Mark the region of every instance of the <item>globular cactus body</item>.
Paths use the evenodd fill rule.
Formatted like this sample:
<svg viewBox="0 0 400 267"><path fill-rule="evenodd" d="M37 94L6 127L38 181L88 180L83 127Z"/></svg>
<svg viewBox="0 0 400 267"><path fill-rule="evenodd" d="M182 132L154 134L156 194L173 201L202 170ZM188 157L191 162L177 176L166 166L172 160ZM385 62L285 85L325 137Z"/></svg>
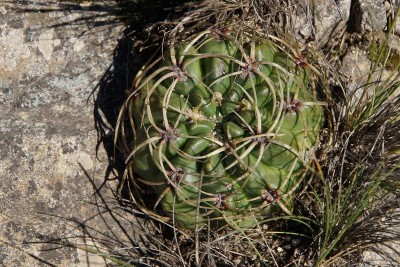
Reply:
<svg viewBox="0 0 400 267"><path fill-rule="evenodd" d="M136 78L134 91L128 101L124 112L129 114L134 133L127 162L136 175L136 179L152 187L158 196L157 204L161 205L164 212L182 228L193 228L208 224L215 226L228 224L233 227L252 227L263 219L280 210L290 213L293 208L292 199L300 183L309 175L312 165L313 151L324 120L323 110L309 84L309 69L303 64L296 64L295 56L288 46L246 33L239 35L229 30L210 30L198 34L185 43L174 45L158 59L142 70Z"/></svg>

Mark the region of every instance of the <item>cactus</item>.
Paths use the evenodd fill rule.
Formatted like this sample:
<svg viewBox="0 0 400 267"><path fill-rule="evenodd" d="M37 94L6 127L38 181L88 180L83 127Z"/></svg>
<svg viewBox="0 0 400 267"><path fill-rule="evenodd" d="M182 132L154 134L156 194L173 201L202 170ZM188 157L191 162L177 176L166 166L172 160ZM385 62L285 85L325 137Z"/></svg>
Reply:
<svg viewBox="0 0 400 267"><path fill-rule="evenodd" d="M226 29L212 29L196 34L184 42L174 43L159 57L143 67L134 80L134 88L120 115L128 115L133 130L133 140L128 140L127 164L135 174L135 181L150 186L158 197L156 205L161 205L163 212L182 228L195 228L207 224L213 227L226 226L245 228L253 227L264 219L282 211L291 214L293 207L293 198L299 185L311 174L313 154L324 119L323 109L310 84L311 69L297 56L293 48L276 38L247 33L240 33Z"/></svg>

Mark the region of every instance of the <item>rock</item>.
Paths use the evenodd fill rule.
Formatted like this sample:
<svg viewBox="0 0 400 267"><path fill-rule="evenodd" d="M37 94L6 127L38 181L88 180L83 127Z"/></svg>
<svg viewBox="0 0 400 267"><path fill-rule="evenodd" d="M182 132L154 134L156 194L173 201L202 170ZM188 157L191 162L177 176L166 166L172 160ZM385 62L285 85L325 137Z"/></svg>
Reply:
<svg viewBox="0 0 400 267"><path fill-rule="evenodd" d="M30 45L24 41L25 34L23 29L18 29L6 28L5 26L1 27L5 30L1 30L0 41L0 51L8 51L8 53L0 53L0 62L3 62L0 66L0 71L5 72L11 72L15 70L22 62L30 58L31 52Z"/></svg>
<svg viewBox="0 0 400 267"><path fill-rule="evenodd" d="M320 47L327 43L330 39L338 36L340 32L346 30L350 32L375 31L387 29L387 19L388 5L387 1L381 0L359 0L355 1L345 0L339 0L337 1L316 1L314 4L313 18L314 16L315 40L319 48ZM311 19L305 15L305 11L308 8L298 8L297 17L297 23L295 26L298 32L303 31L305 36L310 36L309 32L305 29L309 28L308 23ZM305 3L304 6L309 7L310 3ZM299 3L303 3L305 1L299 1Z"/></svg>
<svg viewBox="0 0 400 267"><path fill-rule="evenodd" d="M398 0L394 1L392 2L394 3L388 3L387 1L386 8L387 14L393 19L394 19L396 12L399 10L400 6L400 1ZM400 35L400 18L397 18L396 24L394 29L396 34L399 35Z"/></svg>
<svg viewBox="0 0 400 267"><path fill-rule="evenodd" d="M352 47L347 54L343 57L342 65L339 71L350 81L353 82L360 83L364 82L367 78L370 72L371 61L370 61L366 52L356 47Z"/></svg>
<svg viewBox="0 0 400 267"><path fill-rule="evenodd" d="M102 247L104 252L110 251L110 247L98 245L98 239L110 237L108 242L125 241L127 237L121 229L121 225L130 225L134 218L114 220L105 204L95 204L100 195L108 201L107 205L118 206L113 193L118 184L112 183L113 191L106 186L101 188L109 162L106 151L100 146L96 154L98 133L94 125L94 104L86 102L94 88L113 60L113 52L121 32L121 26L105 26L91 30L86 22L90 16L99 18L107 12L105 7L87 8L84 13L78 4L72 4L69 9L57 9L55 2L43 1L18 1L0 6L0 151L0 266L16 267L21 266L69 266L82 267L107 265L102 258L92 256L86 252L67 245L74 244Z"/></svg>
<svg viewBox="0 0 400 267"><path fill-rule="evenodd" d="M302 40L300 39L306 40L311 37L313 33L312 28L313 28L312 17L312 11L310 7L308 2L305 0L298 0L296 3L294 12L296 15L293 23L294 25L294 33L297 39Z"/></svg>
<svg viewBox="0 0 400 267"><path fill-rule="evenodd" d="M392 260L393 259L398 259L398 251L400 251L400 244L396 243L391 243L393 244L390 244L392 248L391 248L384 246L379 246L379 249L383 251L388 255L393 258L391 259L390 259L379 254L375 251L368 251L368 252L364 254L364 259L363 257L364 262L363 266L368 267L389 266L391 265Z"/></svg>
<svg viewBox="0 0 400 267"><path fill-rule="evenodd" d="M387 13L386 9L387 9L385 0L359 0L361 9L362 17L362 26L365 30L369 31L384 30L387 25Z"/></svg>
<svg viewBox="0 0 400 267"><path fill-rule="evenodd" d="M342 27L344 30L344 27L349 18L351 0L339 0L337 1L315 1L314 6L314 15L315 23L314 21L315 33L315 39L319 47L320 47L327 43L332 36L333 38L332 33L336 30L338 26Z"/></svg>
<svg viewBox="0 0 400 267"><path fill-rule="evenodd" d="M347 81L347 92L349 96L351 96L352 101L358 102L363 94L364 90L370 88L366 88L362 86L367 80L370 70L371 63L366 52L356 47L352 47L347 54L343 57L342 65L339 71Z"/></svg>

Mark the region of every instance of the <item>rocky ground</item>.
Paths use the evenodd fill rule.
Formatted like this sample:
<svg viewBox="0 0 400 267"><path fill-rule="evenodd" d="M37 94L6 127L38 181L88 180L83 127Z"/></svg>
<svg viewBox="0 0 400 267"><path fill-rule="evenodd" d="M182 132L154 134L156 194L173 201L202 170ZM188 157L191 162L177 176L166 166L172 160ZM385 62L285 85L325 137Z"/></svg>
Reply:
<svg viewBox="0 0 400 267"><path fill-rule="evenodd" d="M96 247L96 240L106 240L106 245L122 247L130 245L129 235L134 221L129 213L120 212L119 204L113 199L118 182L105 179L114 177L109 174L110 153L99 142L99 132L98 107L105 104L101 99L92 97L97 94L96 88L105 89L113 70L109 68L118 56L116 47L121 45L121 37L124 29L123 25L103 23L112 20L119 7L112 0L101 5L91 1L71 2L67 5L53 5L45 0L28 1L0 1L0 211L0 266L106 266L105 261L82 250L66 246L70 243L93 246L100 251L108 247ZM311 21L307 9L299 10L296 26L298 38L306 40L315 33L315 42L321 46L338 37L344 31L351 12L351 1L318 1L316 8L320 16ZM364 16L358 17L352 22L356 28L383 30L386 26L386 17L391 8L389 1L360 1ZM362 69L370 63L365 51L358 51L355 46L345 58L341 71L352 75L352 79L362 79L368 70ZM115 116L114 108L109 108L107 116ZM370 263L378 259L374 256L369 256ZM125 87L123 79L119 87ZM372 16L364 15L371 11Z"/></svg>
<svg viewBox="0 0 400 267"><path fill-rule="evenodd" d="M96 232L96 238L108 238L110 242L118 242L119 236L114 234L120 223L110 215L109 208L116 205L111 187L115 186L112 181L103 185L108 164L108 158L102 146L95 150L98 143L98 132L95 128L93 91L113 61L113 53L123 28L116 26L101 26L101 20L112 18L112 9L117 5L113 3L108 6L99 6L90 9L86 4L57 7L46 1L0 1L0 179L0 266L97 266L105 266L104 261L99 257L87 256L87 252L64 246L61 241L68 240L77 244L91 244L91 234Z"/></svg>

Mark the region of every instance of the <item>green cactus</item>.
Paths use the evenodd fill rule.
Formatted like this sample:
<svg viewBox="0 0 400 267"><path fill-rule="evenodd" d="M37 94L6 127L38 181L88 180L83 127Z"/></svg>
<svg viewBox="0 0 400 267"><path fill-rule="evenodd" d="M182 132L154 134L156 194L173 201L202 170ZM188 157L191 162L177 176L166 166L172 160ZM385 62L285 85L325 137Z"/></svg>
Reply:
<svg viewBox="0 0 400 267"><path fill-rule="evenodd" d="M143 67L134 81L134 89L122 112L129 115L133 128L134 140L129 142L130 150L126 161L135 174L135 179L152 187L158 196L157 205L161 205L164 212L181 228L193 228L208 224L214 227L226 225L233 227L248 228L282 210L290 214L293 209L292 201L297 187L309 174L312 168L313 153L324 118L322 104L316 100L315 93L309 86L310 68L286 45L249 34L242 34L239 38L236 32L224 29L205 31L193 37L187 42L174 45L158 59Z"/></svg>

